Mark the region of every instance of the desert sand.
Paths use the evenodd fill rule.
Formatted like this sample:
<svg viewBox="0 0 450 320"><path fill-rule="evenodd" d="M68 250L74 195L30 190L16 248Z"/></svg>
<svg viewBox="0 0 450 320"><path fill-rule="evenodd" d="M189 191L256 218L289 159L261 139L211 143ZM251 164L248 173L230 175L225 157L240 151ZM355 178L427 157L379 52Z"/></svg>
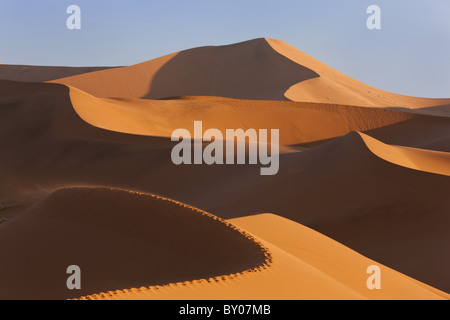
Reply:
<svg viewBox="0 0 450 320"><path fill-rule="evenodd" d="M449 226L450 154L450 99L428 99L402 96L372 88L333 69L279 40L256 39L232 45L190 49L132 66L97 70L74 70L38 68L30 72L0 71L0 109L0 212L1 274L8 275L0 287L0 299L60 299L75 298L104 299L449 299L450 285ZM260 176L258 167L250 165L174 165L169 158L174 144L169 137L175 128L191 128L195 120L202 120L204 128L280 129L280 172L274 176ZM81 291L67 291L65 268L74 263L82 268L83 286ZM368 290L366 267L377 264L382 270L382 290Z"/></svg>
<svg viewBox="0 0 450 320"><path fill-rule="evenodd" d="M363 285L368 275L363 270L375 263L344 246L312 230L294 222L272 214L262 214L260 215L228 220L234 225L250 232L266 249L271 259L267 266L248 270L240 273L225 276L171 284L164 286L154 286L107 292L85 297L82 299L183 299L188 296L198 299L221 299L225 300L256 299L285 300L302 299L356 299L360 300L373 299L431 299L435 300L448 299L449 295L427 286L390 269L382 265L382 273L390 285L382 294L378 291L370 291Z"/></svg>

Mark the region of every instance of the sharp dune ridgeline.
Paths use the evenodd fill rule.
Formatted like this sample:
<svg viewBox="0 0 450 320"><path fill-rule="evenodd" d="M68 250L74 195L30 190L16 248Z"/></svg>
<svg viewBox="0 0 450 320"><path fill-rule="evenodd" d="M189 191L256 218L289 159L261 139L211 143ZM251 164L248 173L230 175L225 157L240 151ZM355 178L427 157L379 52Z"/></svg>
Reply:
<svg viewBox="0 0 450 320"><path fill-rule="evenodd" d="M194 208L155 196L102 188L68 188L58 190L29 208L2 227L1 243L15 244L2 249L2 261L15 262L1 265L0 270L10 276L1 283L0 298L41 299L75 298L74 294L80 295L150 284L168 284L172 282L235 273L264 266L270 257L256 240L224 221ZM65 283L65 274L57 271L63 270L74 261L85 271L83 291L71 292L59 284Z"/></svg>
<svg viewBox="0 0 450 320"><path fill-rule="evenodd" d="M32 67L0 65L0 244L1 299L426 299L450 299L450 265L450 99L432 99L402 96L370 87L335 70L279 40L263 38L235 44L190 49L131 66L111 68ZM177 128L191 129L195 121L202 120L204 129L280 129L279 173L263 177L255 165L175 165L170 158L174 145L170 135ZM83 290L67 291L65 269L74 263L82 269ZM368 265L381 267L382 290L369 290L366 285Z"/></svg>

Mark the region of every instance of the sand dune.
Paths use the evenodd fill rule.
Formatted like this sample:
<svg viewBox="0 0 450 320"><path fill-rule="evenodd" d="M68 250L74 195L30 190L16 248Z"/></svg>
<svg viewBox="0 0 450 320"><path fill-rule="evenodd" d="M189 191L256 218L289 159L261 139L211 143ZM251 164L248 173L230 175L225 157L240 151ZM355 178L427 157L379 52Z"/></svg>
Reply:
<svg viewBox="0 0 450 320"><path fill-rule="evenodd" d="M132 66L102 71L55 80L55 82L75 87L98 97L109 98L113 97L157 99L174 96L217 96L242 99L277 100L289 100L305 102L328 103L349 105L418 108L434 107L448 109L450 105L450 99L426 99L403 96L382 91L359 82L331 68L280 40L262 38L231 45L214 47L202 47L179 52Z"/></svg>
<svg viewBox="0 0 450 320"><path fill-rule="evenodd" d="M448 295L433 287L450 293L449 224L450 204L448 200L450 136L449 100L406 97L374 89L344 75L278 40L258 39L233 45L191 49L132 66L91 72L56 80L54 84L0 80L0 206L1 272L8 275L5 286L0 286L0 298L70 298L94 294L89 298L213 299L304 299L449 299ZM169 158L174 144L169 137L175 128L192 129L194 120L202 120L205 128L280 129L280 172L274 176L260 176L259 166L174 165ZM89 270L85 291L69 295L64 288L66 273L57 273L73 263L73 257ZM387 286L380 292L367 292L365 285L367 264L381 264ZM44 68L16 74L19 80L42 81L55 74ZM236 228L217 218L229 219ZM182 203L201 208L201 213ZM270 211L278 215L255 215ZM113 267L105 274L105 264Z"/></svg>
<svg viewBox="0 0 450 320"><path fill-rule="evenodd" d="M159 197L116 190L89 188L70 188L57 191L6 223L0 226L0 238L2 243L0 273L4 275L0 289L0 299L59 299L136 286L162 284L239 272L263 266L267 258L261 245L252 238L216 217L190 207ZM74 263L82 269L82 291L71 291L66 288L66 268Z"/></svg>
<svg viewBox="0 0 450 320"><path fill-rule="evenodd" d="M111 67L63 67L41 66L13 65L8 65L0 64L0 79L5 80L32 82L42 82L54 80L61 78L74 76L81 74L113 68Z"/></svg>
<svg viewBox="0 0 450 320"><path fill-rule="evenodd" d="M263 38L227 46L196 48L172 54L136 65L112 70L107 70L86 76L81 75L53 81L75 87L99 97L143 98L156 99L172 96L190 95L219 96L238 98L265 99L286 99L283 94L285 90L294 84L318 76L315 72L296 63L275 52Z"/></svg>
<svg viewBox="0 0 450 320"><path fill-rule="evenodd" d="M423 163L428 156L431 162L443 163L436 154L414 150L408 157L422 156L416 169L409 168L396 158L392 163L383 159L389 156L384 149L371 151L369 147L378 143L366 143L360 134L352 133L300 152L280 155L280 171L275 177L260 177L259 168L252 166L175 166L169 161L172 144L166 137L153 137L115 132L94 127L83 121L72 107L70 90L62 85L21 83L4 81L0 87L1 122L0 129L0 143L5 151L0 160L1 166L0 203L6 207L0 215L12 218L34 202L59 189L69 186L107 186L158 194L190 204L224 218L240 217L262 212L273 212L310 227L383 264L442 290L449 291L449 279L446 271L450 266L446 253L449 240L447 231L449 206L448 197L450 182L447 175L424 172ZM414 129L441 124L442 133L448 125L447 119L415 115L413 119L377 129L388 133L394 130L414 145ZM449 138L444 134L439 137L437 130L431 139L416 139L421 143L433 141L442 147ZM364 116L364 107L352 115L362 115L361 120L374 118ZM297 120L292 116L283 128ZM304 129L315 129L312 123ZM267 110L267 118L273 117Z"/></svg>
<svg viewBox="0 0 450 320"><path fill-rule="evenodd" d="M177 283L165 286L154 286L108 292L84 297L86 299L182 299L186 297L193 299L223 299L227 300L244 299L431 299L450 299L449 295L427 286L362 256L346 247L304 226L272 214L260 215L229 220L241 229L251 232L270 252L272 259L271 263L267 268L209 279ZM367 267L376 264L380 266L383 279L383 290L370 290L366 288L367 275L366 271Z"/></svg>

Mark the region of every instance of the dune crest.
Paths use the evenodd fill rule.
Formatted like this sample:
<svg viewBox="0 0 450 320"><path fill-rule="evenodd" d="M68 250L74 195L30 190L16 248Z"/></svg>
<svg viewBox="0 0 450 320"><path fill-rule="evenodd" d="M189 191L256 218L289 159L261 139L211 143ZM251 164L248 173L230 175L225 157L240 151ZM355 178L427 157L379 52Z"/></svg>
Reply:
<svg viewBox="0 0 450 320"><path fill-rule="evenodd" d="M359 133L369 150L382 159L401 166L416 170L450 176L450 153L399 146L394 146L383 143L363 133Z"/></svg>
<svg viewBox="0 0 450 320"><path fill-rule="evenodd" d="M102 188L82 188L78 187L58 190L0 226L0 242L6 244L15 244L2 247L0 273L7 276L3 278L0 288L0 299L59 299L136 286L167 284L173 282L219 276L267 266L270 262L270 255L262 245L252 237L226 221L193 207L164 198L147 194ZM77 264L82 270L82 290L71 291L66 288L66 267Z"/></svg>

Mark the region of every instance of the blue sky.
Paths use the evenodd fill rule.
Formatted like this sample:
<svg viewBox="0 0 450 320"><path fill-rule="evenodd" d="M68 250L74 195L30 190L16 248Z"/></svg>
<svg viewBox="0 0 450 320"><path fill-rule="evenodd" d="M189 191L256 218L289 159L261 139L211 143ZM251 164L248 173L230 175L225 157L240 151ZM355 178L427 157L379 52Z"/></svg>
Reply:
<svg viewBox="0 0 450 320"><path fill-rule="evenodd" d="M450 97L450 0L442 0L236 0L61 0L0 0L0 62L6 64L54 65L80 66L103 65L128 65L148 60L176 51L198 46L228 44L260 37L278 38L285 41L336 69L367 84L389 91L408 95L428 97ZM382 30L368 30L366 26L366 8L372 4L380 5L381 10ZM82 30L71 30L66 27L67 7L73 4L80 6L82 13Z"/></svg>

